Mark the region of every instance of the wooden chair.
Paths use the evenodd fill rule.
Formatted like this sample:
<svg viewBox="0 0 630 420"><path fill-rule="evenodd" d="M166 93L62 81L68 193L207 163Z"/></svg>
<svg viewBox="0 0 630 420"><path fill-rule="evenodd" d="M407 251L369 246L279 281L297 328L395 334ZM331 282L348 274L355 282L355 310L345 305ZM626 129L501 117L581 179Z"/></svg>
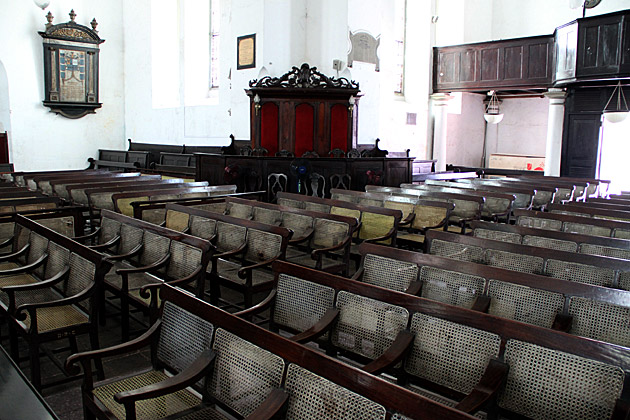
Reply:
<svg viewBox="0 0 630 420"><path fill-rule="evenodd" d="M345 174L332 174L329 178L330 185L331 189L339 189L350 190L351 184L351 175L343 173Z"/></svg>
<svg viewBox="0 0 630 420"><path fill-rule="evenodd" d="M273 203L277 202L277 196L278 192L287 191L287 187L288 179L287 175L280 173L271 173L268 175L267 186L267 193L268 191L267 201Z"/></svg>
<svg viewBox="0 0 630 420"><path fill-rule="evenodd" d="M337 148L333 148L329 153L329 156L332 157L337 158L341 158L345 157L346 154L345 153L342 149Z"/></svg>
<svg viewBox="0 0 630 420"><path fill-rule="evenodd" d="M19 244L22 233L28 233L29 245L22 248L27 251L25 262L20 268L6 269L0 273L2 288L0 307L9 318L11 338L11 347L14 360L19 360L17 337L21 336L28 342L31 376L31 382L36 389L41 390L43 386L52 386L60 382L42 384L40 365L40 352L44 343L68 338L71 351L78 351L76 336L82 334L88 334L92 348L97 349L99 345L97 327L98 301L98 292L104 276L111 266L100 254L87 248L32 221L18 215L15 224L20 227L15 244ZM102 376L102 365L97 365L98 374ZM34 262L30 262L38 254L42 255Z"/></svg>
<svg viewBox="0 0 630 420"><path fill-rule="evenodd" d="M316 197L324 198L326 191L326 185L325 178L321 175L317 173L311 173L309 176L309 181L308 181L306 190L308 195Z"/></svg>
<svg viewBox="0 0 630 420"><path fill-rule="evenodd" d="M283 149L275 153L275 156L280 157L295 157L295 154L292 152L288 150Z"/></svg>

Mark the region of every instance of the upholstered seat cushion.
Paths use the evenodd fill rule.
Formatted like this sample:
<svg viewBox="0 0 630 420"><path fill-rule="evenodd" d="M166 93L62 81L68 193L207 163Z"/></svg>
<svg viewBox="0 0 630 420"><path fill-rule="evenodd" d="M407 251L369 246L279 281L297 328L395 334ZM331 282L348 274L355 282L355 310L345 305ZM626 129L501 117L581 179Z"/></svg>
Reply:
<svg viewBox="0 0 630 420"><path fill-rule="evenodd" d="M124 406L114 401L113 396L119 392L136 389L142 387L160 382L169 377L166 374L158 371L150 371L101 386L96 387L93 391L93 396L100 401L119 419L125 419L125 411ZM151 419L160 418L174 414L193 407L201 403L201 399L191 392L185 389L165 396L140 401L136 402L137 419Z"/></svg>

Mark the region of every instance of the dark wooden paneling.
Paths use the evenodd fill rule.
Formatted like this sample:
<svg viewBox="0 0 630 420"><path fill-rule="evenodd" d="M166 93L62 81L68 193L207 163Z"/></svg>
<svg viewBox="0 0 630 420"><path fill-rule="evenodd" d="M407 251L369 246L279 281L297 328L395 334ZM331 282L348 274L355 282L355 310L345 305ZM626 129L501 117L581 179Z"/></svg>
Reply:
<svg viewBox="0 0 630 420"><path fill-rule="evenodd" d="M564 127L568 132L566 156L566 161L563 161L563 168L562 175L572 177L595 177L598 152L599 136L601 124L601 115L589 115L571 114L568 119L568 124Z"/></svg>
<svg viewBox="0 0 630 420"><path fill-rule="evenodd" d="M573 80L576 75L577 46L578 32L578 26L576 21L556 29L554 36L555 42L555 61L554 82L560 82Z"/></svg>
<svg viewBox="0 0 630 420"><path fill-rule="evenodd" d="M438 92L459 91L477 91L492 88L545 88L551 85L553 54L553 35L545 36L513 39L483 43L434 48L434 91Z"/></svg>
<svg viewBox="0 0 630 420"><path fill-rule="evenodd" d="M620 70L622 51L622 30L624 27L624 14L613 14L578 20L578 54L576 74L578 78L582 77L603 76L617 75Z"/></svg>

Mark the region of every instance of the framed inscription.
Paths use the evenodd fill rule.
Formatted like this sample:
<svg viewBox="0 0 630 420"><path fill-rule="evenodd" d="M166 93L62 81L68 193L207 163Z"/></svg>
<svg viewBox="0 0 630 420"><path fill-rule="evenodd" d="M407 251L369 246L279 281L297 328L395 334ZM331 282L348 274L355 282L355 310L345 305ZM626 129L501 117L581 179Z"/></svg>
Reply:
<svg viewBox="0 0 630 420"><path fill-rule="evenodd" d="M43 104L48 107L54 112L68 118L80 118L102 106L99 102L99 88L98 73L99 45L104 41L98 35L96 28L98 24L94 18L91 23L92 29L75 22L76 15L73 10L69 13L71 21L56 25L52 25L53 15L49 12L47 16L48 23L44 32L39 32L43 39L45 90L45 96Z"/></svg>
<svg viewBox="0 0 630 420"><path fill-rule="evenodd" d="M241 36L237 38L237 70L252 68L256 67L255 61L256 49L256 34L250 34L252 35Z"/></svg>

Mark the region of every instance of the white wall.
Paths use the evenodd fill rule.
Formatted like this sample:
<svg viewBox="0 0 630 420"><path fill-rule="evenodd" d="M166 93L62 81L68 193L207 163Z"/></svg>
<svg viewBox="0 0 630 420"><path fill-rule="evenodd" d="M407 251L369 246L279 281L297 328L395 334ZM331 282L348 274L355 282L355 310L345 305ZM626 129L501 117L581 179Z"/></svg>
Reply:
<svg viewBox="0 0 630 420"><path fill-rule="evenodd" d="M124 110L123 85L122 37L121 0L112 0L105 2L97 0L55 0L45 12L36 7L32 1L17 1L2 0L2 12L0 18L0 61L5 65L10 95L10 124L2 123L11 130L9 147L11 160L17 170L43 170L87 167L87 158L95 155L99 148L123 148L123 115ZM72 8L77 14L76 22L89 27L89 22L95 17L99 23L99 35L107 41L101 45L100 60L100 97L103 107L92 114L73 120L49 112L49 108L43 106L44 86L42 39L37 32L45 29L46 20L45 16L49 9L55 17L54 24L70 21L68 14Z"/></svg>

